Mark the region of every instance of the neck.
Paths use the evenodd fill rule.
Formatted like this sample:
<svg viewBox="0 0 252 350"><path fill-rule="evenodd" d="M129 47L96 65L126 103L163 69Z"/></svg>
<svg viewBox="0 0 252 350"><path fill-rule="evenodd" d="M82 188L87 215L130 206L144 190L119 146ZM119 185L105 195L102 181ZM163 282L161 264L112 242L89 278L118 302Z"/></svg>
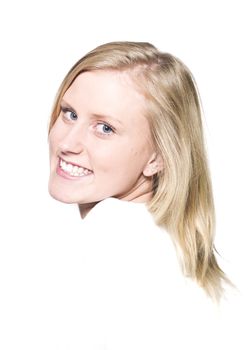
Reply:
<svg viewBox="0 0 252 350"><path fill-rule="evenodd" d="M96 202L94 203L78 204L80 214L81 218L81 219L85 218L85 217L90 210L98 203Z"/></svg>
<svg viewBox="0 0 252 350"><path fill-rule="evenodd" d="M120 194L116 196L111 196L121 200L126 201L138 203L146 203L150 201L153 196L153 194L151 182L144 179L135 186L132 190L133 191L126 193L128 194ZM90 203L78 204L80 215L83 220L87 214L98 202L92 202L94 203Z"/></svg>

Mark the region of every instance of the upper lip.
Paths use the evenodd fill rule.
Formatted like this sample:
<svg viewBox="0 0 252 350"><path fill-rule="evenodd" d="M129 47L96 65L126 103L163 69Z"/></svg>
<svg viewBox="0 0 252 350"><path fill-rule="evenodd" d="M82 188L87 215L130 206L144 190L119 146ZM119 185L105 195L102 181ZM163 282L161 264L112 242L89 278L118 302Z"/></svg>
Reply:
<svg viewBox="0 0 252 350"><path fill-rule="evenodd" d="M62 160L67 163L70 164L74 165L72 166L76 166L86 169L90 170L92 169L88 169L88 168L73 162L66 160L61 157L59 157L59 161Z"/></svg>

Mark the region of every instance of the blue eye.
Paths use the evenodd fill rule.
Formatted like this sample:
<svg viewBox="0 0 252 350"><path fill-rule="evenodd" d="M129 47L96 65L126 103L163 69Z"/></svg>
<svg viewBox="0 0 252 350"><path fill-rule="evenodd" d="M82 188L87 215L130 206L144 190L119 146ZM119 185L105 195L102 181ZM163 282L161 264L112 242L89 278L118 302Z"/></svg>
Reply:
<svg viewBox="0 0 252 350"><path fill-rule="evenodd" d="M114 131L108 124L102 123L98 123L96 126L96 131L101 134L109 135L113 133L114 133Z"/></svg>
<svg viewBox="0 0 252 350"><path fill-rule="evenodd" d="M63 113L63 117L67 120L74 120L74 121L78 119L78 117L76 113L67 108L61 108L61 109Z"/></svg>

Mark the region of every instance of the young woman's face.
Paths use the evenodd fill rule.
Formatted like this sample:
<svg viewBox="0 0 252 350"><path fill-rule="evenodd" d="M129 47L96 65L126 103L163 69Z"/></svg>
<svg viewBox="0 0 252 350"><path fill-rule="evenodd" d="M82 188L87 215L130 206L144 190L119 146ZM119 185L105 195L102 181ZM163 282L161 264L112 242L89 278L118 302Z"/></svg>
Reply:
<svg viewBox="0 0 252 350"><path fill-rule="evenodd" d="M63 96L61 103L61 111L49 135L50 165L49 192L55 199L67 203L76 203L81 204L94 203L109 197L114 197L126 200L139 201L151 192L151 175L153 175L155 152L154 154L148 122L143 114L145 98L137 92L127 73L111 71L95 71L80 74Z"/></svg>

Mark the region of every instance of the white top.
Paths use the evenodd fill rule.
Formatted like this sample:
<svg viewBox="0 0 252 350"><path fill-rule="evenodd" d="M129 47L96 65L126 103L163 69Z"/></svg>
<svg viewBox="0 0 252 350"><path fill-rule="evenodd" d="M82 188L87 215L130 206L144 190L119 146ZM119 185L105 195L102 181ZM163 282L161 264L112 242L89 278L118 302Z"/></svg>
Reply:
<svg viewBox="0 0 252 350"><path fill-rule="evenodd" d="M223 328L220 324L218 313L214 305L201 289L194 283L182 275L173 244L168 233L156 225L145 204L122 201L114 198L108 198L95 206L80 223L82 237L80 243L81 260L77 269L68 273L71 278L69 291L61 291L65 298L62 303L63 310L60 309L62 322L59 348L73 350L146 350L223 349L228 347L230 335L225 334Z"/></svg>

